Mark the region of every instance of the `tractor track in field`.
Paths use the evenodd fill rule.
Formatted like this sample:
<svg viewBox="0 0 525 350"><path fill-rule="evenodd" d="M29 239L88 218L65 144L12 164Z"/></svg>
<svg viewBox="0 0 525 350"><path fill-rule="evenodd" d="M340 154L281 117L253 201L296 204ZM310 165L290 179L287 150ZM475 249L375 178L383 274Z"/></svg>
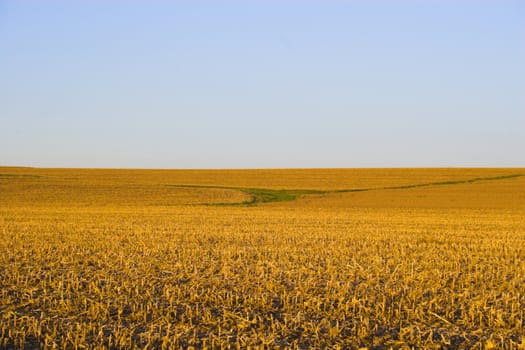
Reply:
<svg viewBox="0 0 525 350"><path fill-rule="evenodd" d="M167 187L186 188L223 189L240 191L250 196L250 199L246 201L233 203L203 203L199 205L218 206L253 206L258 204L276 202L292 201L307 195L322 195L340 193L365 192L369 191L392 190L399 190L426 187L455 185L476 183L477 182L502 180L516 178L525 176L525 174L514 174L494 177L481 177L469 179L433 182L404 185L389 186L381 187L358 188L348 189L324 190L300 189L296 190L258 188L227 186L202 185L180 184L168 184Z"/></svg>

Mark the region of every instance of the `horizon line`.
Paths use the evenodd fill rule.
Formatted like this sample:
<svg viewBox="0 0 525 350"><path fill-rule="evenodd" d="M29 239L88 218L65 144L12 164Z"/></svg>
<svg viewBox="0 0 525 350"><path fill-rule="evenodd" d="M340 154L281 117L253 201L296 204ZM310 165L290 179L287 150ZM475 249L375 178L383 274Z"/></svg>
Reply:
<svg viewBox="0 0 525 350"><path fill-rule="evenodd" d="M82 170L163 170L186 171L201 171L212 170L216 171L245 170L331 170L360 169L525 169L525 166L367 166L345 167L230 167L218 168L214 167L206 168L202 167L194 168L182 168L146 167L80 167L76 166L70 167L56 166L58 167L49 166L7 165L0 164L0 168L16 168L33 169Z"/></svg>

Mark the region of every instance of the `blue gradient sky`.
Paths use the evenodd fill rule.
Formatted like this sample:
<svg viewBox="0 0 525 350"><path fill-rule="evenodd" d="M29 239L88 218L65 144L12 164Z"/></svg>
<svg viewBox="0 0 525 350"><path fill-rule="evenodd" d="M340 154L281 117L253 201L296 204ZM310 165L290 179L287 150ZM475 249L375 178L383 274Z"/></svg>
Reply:
<svg viewBox="0 0 525 350"><path fill-rule="evenodd" d="M420 166L525 166L525 2L521 1L223 1L0 1L0 164L59 167L239 168L262 167L379 167Z"/></svg>

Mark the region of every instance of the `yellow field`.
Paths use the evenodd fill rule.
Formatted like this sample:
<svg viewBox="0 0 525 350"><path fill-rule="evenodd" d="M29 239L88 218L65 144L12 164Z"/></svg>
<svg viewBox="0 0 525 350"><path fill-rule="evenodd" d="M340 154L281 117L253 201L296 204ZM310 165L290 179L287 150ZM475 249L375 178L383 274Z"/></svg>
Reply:
<svg viewBox="0 0 525 350"><path fill-rule="evenodd" d="M525 349L525 169L354 169L242 170L149 170L45 169L0 167L0 349L138 348L305 348L377 349L432 348Z"/></svg>

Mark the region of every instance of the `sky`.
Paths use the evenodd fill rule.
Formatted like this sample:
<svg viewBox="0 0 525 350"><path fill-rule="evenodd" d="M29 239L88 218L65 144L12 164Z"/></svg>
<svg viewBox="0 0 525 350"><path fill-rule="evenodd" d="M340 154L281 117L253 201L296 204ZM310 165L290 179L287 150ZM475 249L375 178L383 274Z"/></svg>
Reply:
<svg viewBox="0 0 525 350"><path fill-rule="evenodd" d="M0 164L45 167L175 168L408 167L525 167L525 2L498 0L442 0L366 1L322 0L169 1L80 0L74 1L0 0Z"/></svg>

